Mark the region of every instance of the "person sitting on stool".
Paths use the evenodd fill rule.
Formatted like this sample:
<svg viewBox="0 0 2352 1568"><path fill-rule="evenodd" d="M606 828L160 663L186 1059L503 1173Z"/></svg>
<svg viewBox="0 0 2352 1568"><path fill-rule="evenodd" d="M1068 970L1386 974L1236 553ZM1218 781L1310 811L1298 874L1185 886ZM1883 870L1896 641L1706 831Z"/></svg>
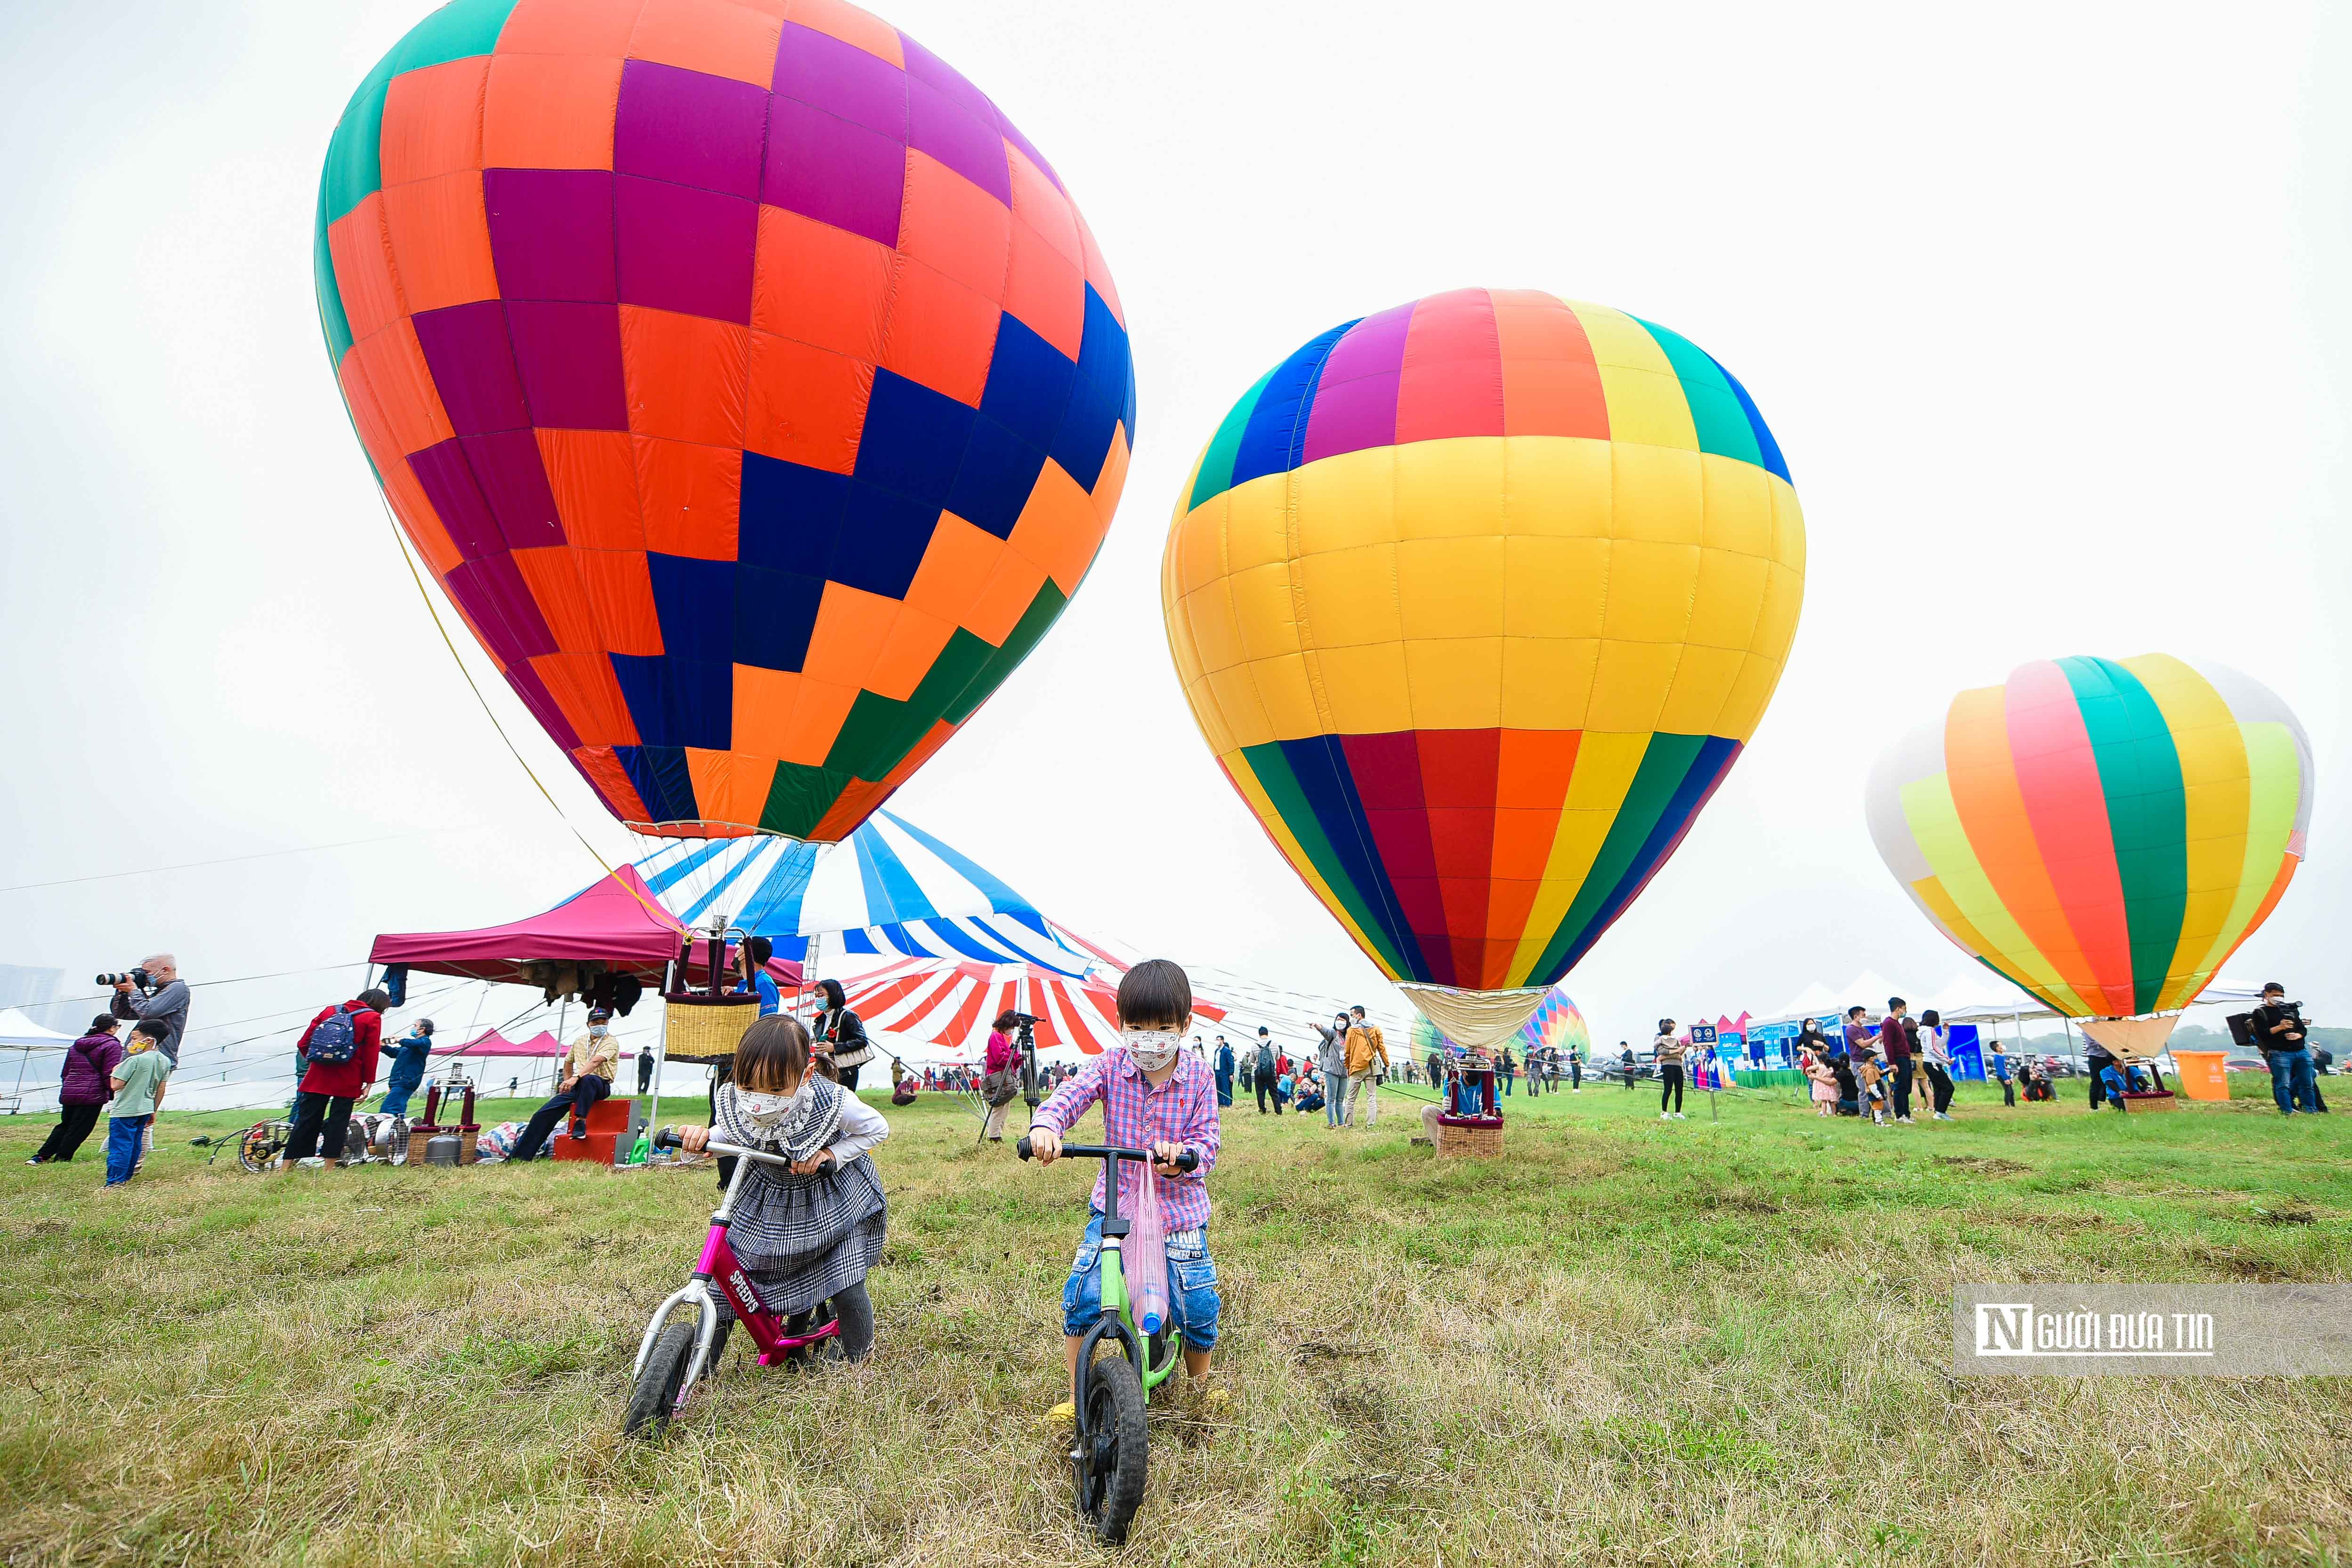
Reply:
<svg viewBox="0 0 2352 1568"><path fill-rule="evenodd" d="M610 1009L597 1007L590 1010L588 1032L573 1043L567 1054L559 1089L535 1111L508 1159L517 1164L535 1159L558 1120L568 1111L573 1117L572 1137L585 1137L584 1120L592 1108L610 1095L620 1047L609 1030Z"/></svg>

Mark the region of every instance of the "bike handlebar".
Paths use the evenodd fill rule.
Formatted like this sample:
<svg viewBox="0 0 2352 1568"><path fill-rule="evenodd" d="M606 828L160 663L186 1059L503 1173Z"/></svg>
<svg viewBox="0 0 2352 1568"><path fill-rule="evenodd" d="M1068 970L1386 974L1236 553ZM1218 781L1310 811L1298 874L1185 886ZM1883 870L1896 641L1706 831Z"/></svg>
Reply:
<svg viewBox="0 0 2352 1568"><path fill-rule="evenodd" d="M1123 1158L1150 1163L1155 1157L1149 1150L1100 1145L1065 1143L1060 1146L1059 1154L1067 1156L1102 1158L1114 1161ZM1191 1172L1199 1164L1199 1152L1186 1147L1174 1163L1180 1172ZM1025 1135L1017 1141L1015 1147L1018 1157L1024 1161L1034 1158L1031 1140Z"/></svg>
<svg viewBox="0 0 2352 1568"><path fill-rule="evenodd" d="M747 1159L775 1166L788 1168L792 1163L789 1157L713 1140L706 1142L703 1152L716 1155ZM651 1141L654 1147L673 1150L684 1147L677 1127L664 1127Z"/></svg>

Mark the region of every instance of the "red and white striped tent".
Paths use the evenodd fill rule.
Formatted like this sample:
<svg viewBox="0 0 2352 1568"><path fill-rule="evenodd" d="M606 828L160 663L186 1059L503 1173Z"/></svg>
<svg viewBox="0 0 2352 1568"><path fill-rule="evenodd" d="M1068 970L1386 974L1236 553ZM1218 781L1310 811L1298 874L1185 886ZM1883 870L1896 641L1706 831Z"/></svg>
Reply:
<svg viewBox="0 0 2352 1568"><path fill-rule="evenodd" d="M1027 965L909 959L844 982L846 1004L859 1014L867 1029L956 1049L972 1048L982 1043L991 1022L1009 1008L1037 1016L1035 1037L1040 1047L1073 1046L1085 1054L1097 1054L1118 1041L1116 978L1074 979ZM1196 1016L1222 1021L1227 1009L1195 998Z"/></svg>

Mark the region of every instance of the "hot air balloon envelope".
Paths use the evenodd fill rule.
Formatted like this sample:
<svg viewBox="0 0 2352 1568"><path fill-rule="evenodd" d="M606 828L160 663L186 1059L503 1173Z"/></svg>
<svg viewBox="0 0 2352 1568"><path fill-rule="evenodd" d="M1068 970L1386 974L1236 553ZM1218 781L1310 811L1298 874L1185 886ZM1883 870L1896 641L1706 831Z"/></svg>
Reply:
<svg viewBox="0 0 2352 1568"><path fill-rule="evenodd" d="M1466 289L1333 327L1268 372L1225 416L1181 492L1163 563L1162 599L1171 652L1193 713L1229 778L1291 865L1387 976L1401 983L1523 994L1508 1033L1624 910L1678 843L1754 730L1776 684L1798 620L1803 574L1802 518L1778 446L1745 390L1713 358L1675 333L1614 310L1532 292Z"/></svg>
<svg viewBox="0 0 2352 1568"><path fill-rule="evenodd" d="M1956 943L2062 1015L2093 1020L2172 1012L2187 1005L2275 905L2304 856L2312 805L2312 752L2300 724L2274 693L2227 668L2151 653L2119 661L2085 656L2023 664L2002 685L1960 692L1943 715L1897 742L1875 764L1868 792L1869 826L1881 856L1920 909ZM2146 1031L2116 1037L2142 1044Z"/></svg>
<svg viewBox="0 0 2352 1568"><path fill-rule="evenodd" d="M314 262L323 332L352 419L399 523L522 700L622 821L681 837L771 832L828 842L843 839L964 721L1058 616L1097 550L1124 480L1135 412L1128 339L1108 268L1055 170L981 91L917 43L842 0L456 0L413 28L362 81L333 133L320 187Z"/></svg>

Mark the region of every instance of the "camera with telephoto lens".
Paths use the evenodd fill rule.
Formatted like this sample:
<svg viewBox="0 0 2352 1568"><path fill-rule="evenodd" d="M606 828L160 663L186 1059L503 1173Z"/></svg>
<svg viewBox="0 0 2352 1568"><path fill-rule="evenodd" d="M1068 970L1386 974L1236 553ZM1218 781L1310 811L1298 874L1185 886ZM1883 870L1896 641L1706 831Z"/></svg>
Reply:
<svg viewBox="0 0 2352 1568"><path fill-rule="evenodd" d="M1032 1028L1041 1021L1037 1016L1021 1013L1013 1013L1013 1019L1017 1027L1025 1029Z"/></svg>
<svg viewBox="0 0 2352 1568"><path fill-rule="evenodd" d="M153 982L150 973L142 968L136 968L126 973L97 974L95 984L104 988L128 983L143 991L153 990Z"/></svg>

